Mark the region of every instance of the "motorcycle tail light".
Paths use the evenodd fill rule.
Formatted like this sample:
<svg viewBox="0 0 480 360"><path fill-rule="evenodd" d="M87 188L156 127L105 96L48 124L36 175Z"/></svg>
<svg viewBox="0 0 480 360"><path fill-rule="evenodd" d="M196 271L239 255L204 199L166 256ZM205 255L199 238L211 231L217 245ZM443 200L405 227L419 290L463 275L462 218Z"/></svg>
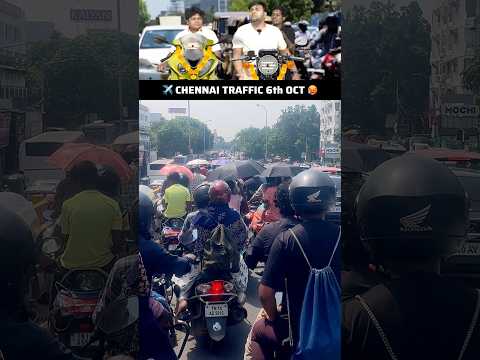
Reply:
<svg viewBox="0 0 480 360"><path fill-rule="evenodd" d="M210 294L214 295L221 294L224 292L224 281L220 280L216 280L211 282L211 287L209 293Z"/></svg>
<svg viewBox="0 0 480 360"><path fill-rule="evenodd" d="M209 293L209 295L213 295L210 297L210 301L221 301L222 299L222 295L220 295L224 293L224 281L220 280L215 280L210 283L211 287Z"/></svg>
<svg viewBox="0 0 480 360"><path fill-rule="evenodd" d="M79 331L82 332L92 332L94 329L92 325L93 324L86 323L82 323L80 324L79 325Z"/></svg>
<svg viewBox="0 0 480 360"><path fill-rule="evenodd" d="M199 284L196 288L197 293L201 295L204 295L209 293L211 287L210 284Z"/></svg>

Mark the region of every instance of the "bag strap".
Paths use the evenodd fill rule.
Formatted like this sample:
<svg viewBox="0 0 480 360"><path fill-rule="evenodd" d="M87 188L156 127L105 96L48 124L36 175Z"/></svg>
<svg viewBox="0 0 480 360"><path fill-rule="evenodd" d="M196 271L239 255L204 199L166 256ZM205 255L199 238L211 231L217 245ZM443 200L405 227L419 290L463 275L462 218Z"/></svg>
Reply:
<svg viewBox="0 0 480 360"><path fill-rule="evenodd" d="M301 251L311 271L312 269L312 267L307 256L306 255L302 246L298 238L295 233L294 233L292 229L289 229L289 231L293 236Z"/></svg>
<svg viewBox="0 0 480 360"><path fill-rule="evenodd" d="M310 269L312 271L312 267L306 254L298 238L291 228L289 231L293 236L301 251ZM332 261L339 244L341 236L341 228L339 228L339 232L335 246L329 260L327 267L330 267Z"/></svg>
<svg viewBox="0 0 480 360"><path fill-rule="evenodd" d="M374 314L367 303L366 302L360 295L356 295L355 298L359 301L361 305L367 313L370 319L373 323L389 355L391 360L398 360L398 358L393 351L393 350L387 336L384 331Z"/></svg>
<svg viewBox="0 0 480 360"><path fill-rule="evenodd" d="M341 237L341 227L339 227L339 232L336 243L334 247L334 249L331 255L330 259L328 263L328 267L330 267L332 261L335 253L338 247Z"/></svg>
<svg viewBox="0 0 480 360"><path fill-rule="evenodd" d="M480 312L480 289L476 289L477 297L476 305L471 322L471 323L467 332L467 336L466 337L459 356L457 360L462 360L465 353L467 349L475 328L477 324Z"/></svg>

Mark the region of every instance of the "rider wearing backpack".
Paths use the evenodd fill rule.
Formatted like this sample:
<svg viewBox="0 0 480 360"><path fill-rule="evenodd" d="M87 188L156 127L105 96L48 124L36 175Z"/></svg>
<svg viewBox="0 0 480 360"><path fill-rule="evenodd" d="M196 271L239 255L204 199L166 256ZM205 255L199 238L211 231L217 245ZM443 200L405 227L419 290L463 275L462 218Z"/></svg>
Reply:
<svg viewBox="0 0 480 360"><path fill-rule="evenodd" d="M442 260L457 250L466 238L468 226L469 202L464 189L458 178L445 166L434 160L410 154L387 161L378 167L370 176L359 192L356 203L356 216L360 231L360 237L378 268L383 268L387 279L343 303L342 359L399 360L435 359L440 360L462 360L478 359L480 352L480 297L479 292L466 286L458 279L448 278L440 274Z"/></svg>
<svg viewBox="0 0 480 360"><path fill-rule="evenodd" d="M339 227L326 221L325 217L328 211L335 202L335 185L328 175L316 169L311 169L301 173L294 177L289 189L290 199L297 216L301 218L303 222L293 228L278 235L271 249L259 289L259 296L266 314L267 318L257 320L252 329L250 352L253 360L272 359L275 353L281 351L282 343L285 338L291 338L290 351L295 352L302 334L300 330L305 323L301 317L304 300L313 301L313 293L307 292L309 299L305 298L306 290L310 284L310 272L328 267L335 287L336 294L332 301L337 313L338 323L340 322L340 252L336 250L339 237ZM283 291L281 311L278 311L275 296L276 291ZM338 345L337 358L339 358L339 344L340 330L338 324ZM283 314L289 314L290 321L285 321ZM311 326L312 318L307 320ZM325 324L326 328L331 324ZM329 359L334 357L323 357Z"/></svg>
<svg viewBox="0 0 480 360"><path fill-rule="evenodd" d="M229 273L234 277L234 282L239 292L243 292L247 289L239 289L234 274L240 272L239 266L240 254L244 249L247 237L247 229L239 213L235 210L229 207L231 191L227 183L221 180L217 180L212 183L208 191L210 202L207 212L200 213L192 221L192 226L197 229L198 237L194 244L194 254L202 263L202 274L199 276L204 276L204 272L209 272L216 275L220 272ZM178 306L177 314L185 310L187 305L188 292L192 287L188 283L182 291Z"/></svg>

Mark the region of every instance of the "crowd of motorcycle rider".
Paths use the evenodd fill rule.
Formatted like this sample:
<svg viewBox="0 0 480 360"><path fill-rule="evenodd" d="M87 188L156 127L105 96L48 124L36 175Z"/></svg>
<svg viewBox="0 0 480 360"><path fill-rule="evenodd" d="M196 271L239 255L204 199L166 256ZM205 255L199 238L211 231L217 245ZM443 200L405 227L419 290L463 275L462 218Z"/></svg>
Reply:
<svg viewBox="0 0 480 360"><path fill-rule="evenodd" d="M187 28L175 36L177 40L186 35L198 33L213 41L212 52L224 62L219 68L218 75L222 78L228 78L232 77L241 80L247 80L252 78L250 72L243 66L242 57L252 51L257 55L261 49L275 50L284 55L291 55L296 57L286 75L286 80L314 79L319 78L320 69L324 71L322 77L331 78L339 78L341 69L341 16L339 12L329 14L324 20L319 22L318 28L313 31L309 29L309 24L305 19L297 23L298 31L294 30L285 9L281 6L274 6L268 10L266 3L262 1L252 1L249 5L250 19L248 23L237 22L234 26L228 28L232 38L220 46L218 37L215 32L204 26L205 13L201 9L194 7L185 10ZM159 68L162 72L166 70L166 64L162 63ZM231 56L222 56L227 53L226 48L232 51ZM271 14L268 24L266 19L269 12Z"/></svg>
<svg viewBox="0 0 480 360"><path fill-rule="evenodd" d="M191 189L186 178L177 173L171 173L166 180L168 184L162 197L164 211L159 217L184 217L185 221L179 237L186 255L176 258L169 256L170 266L165 262L163 272L171 271L173 265L177 276L182 276L188 270L179 265L196 257L202 257L206 243L217 225L223 224L226 233L225 237L233 240L236 252L250 269L255 269L259 262L265 262L265 267L258 293L263 308L252 327L245 349L245 359L271 359L296 348L285 349L282 344L284 339L291 336L295 347L298 340L298 330L300 326L300 311L310 268L304 257L308 258L312 266L324 267L335 247L339 231L338 225L325 221L325 215L335 202L336 192L335 186L329 175L318 170L313 169L302 172L294 178L271 178L264 184L257 178L239 179L234 177L210 182L204 182ZM161 263L152 251L164 251L152 241L153 220L157 208L148 195L140 193L140 213L141 228L140 253L149 278L155 272L161 272ZM247 216L249 208L254 208L263 202L265 209L264 225L254 238L248 239ZM187 284L182 290L173 317L182 318L187 308L192 284ZM291 333L285 316L287 312L286 299L280 304L276 304L275 293L284 290L285 278L291 285L289 290ZM340 275L340 252L335 252L332 265L339 281ZM307 197L306 189L314 193L322 190L323 201L312 202ZM162 352L162 359L176 359L171 348L157 349ZM295 237L287 229L292 229L301 242L305 253L295 246ZM230 278L235 278L239 271L237 259L237 269L233 268L231 274L224 274ZM248 197L248 188L253 185L254 196ZM322 234L321 241L316 241L317 234ZM237 289L240 293L246 291L244 287ZM153 335L147 334L148 338L153 341ZM246 296L239 294L239 299ZM152 270L155 263L157 268Z"/></svg>

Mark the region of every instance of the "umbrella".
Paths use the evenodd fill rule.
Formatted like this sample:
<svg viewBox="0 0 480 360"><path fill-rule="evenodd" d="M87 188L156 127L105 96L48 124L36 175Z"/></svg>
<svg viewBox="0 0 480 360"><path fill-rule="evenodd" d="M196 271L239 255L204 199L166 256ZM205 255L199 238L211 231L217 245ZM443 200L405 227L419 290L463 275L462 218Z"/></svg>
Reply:
<svg viewBox="0 0 480 360"><path fill-rule="evenodd" d="M356 172L363 173L372 171L379 165L391 158L390 154L383 150L369 145L343 140L342 143L342 172Z"/></svg>
<svg viewBox="0 0 480 360"><path fill-rule="evenodd" d="M117 153L105 147L95 145L86 143L68 143L61 147L50 156L48 160L51 164L60 168L66 171L70 170L74 165L82 161L90 161L97 165L105 165L113 168L119 177L124 181L128 181L132 175L132 170L123 158Z"/></svg>
<svg viewBox="0 0 480 360"><path fill-rule="evenodd" d="M128 133L119 136L114 140L113 144L116 145L122 145L139 144L139 131L136 131Z"/></svg>
<svg viewBox="0 0 480 360"><path fill-rule="evenodd" d="M223 180L229 177L246 178L252 177L259 174L263 172L265 168L257 162L252 160L244 160L242 161L234 161L226 165L221 166L217 168L210 172L207 176L207 181L219 180L217 179Z"/></svg>
<svg viewBox="0 0 480 360"><path fill-rule="evenodd" d="M187 163L186 166L192 167L205 165L209 165L209 162L207 160L201 159L194 159L196 160L192 160Z"/></svg>
<svg viewBox="0 0 480 360"><path fill-rule="evenodd" d="M233 161L229 159L221 158L222 159L218 159L214 160L211 162L212 166L221 166L226 165L232 162Z"/></svg>
<svg viewBox="0 0 480 360"><path fill-rule="evenodd" d="M272 164L269 164L266 168L261 174L261 176L266 177L293 177L305 169L303 169L301 167L288 164L284 163L276 163Z"/></svg>
<svg viewBox="0 0 480 360"><path fill-rule="evenodd" d="M193 179L193 173L186 167L181 165L171 164L167 164L160 170L159 175L163 175L168 176L169 174L174 172L181 173L185 174L189 179L191 182Z"/></svg>

